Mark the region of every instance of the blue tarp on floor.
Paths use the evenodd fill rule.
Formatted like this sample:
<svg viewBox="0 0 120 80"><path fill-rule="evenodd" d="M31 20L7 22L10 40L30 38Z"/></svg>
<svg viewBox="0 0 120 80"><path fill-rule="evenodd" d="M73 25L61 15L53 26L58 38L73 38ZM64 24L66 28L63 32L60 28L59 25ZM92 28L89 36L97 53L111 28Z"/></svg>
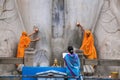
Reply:
<svg viewBox="0 0 120 80"><path fill-rule="evenodd" d="M25 67L27 66L23 67L22 74L24 76L35 76L36 74L37 73L46 71L53 70L61 72L64 72L65 74L65 68L63 67ZM107 78L109 79L105 78L89 78L85 77L84 76L85 80L113 80L111 79ZM22 80L37 80L37 78L27 77L23 77Z"/></svg>
<svg viewBox="0 0 120 80"><path fill-rule="evenodd" d="M61 67L23 67L22 71L22 75L33 76L37 75L35 74L37 73L45 71L52 70L63 72L65 73L65 68ZM23 77L22 80L37 80L37 78L27 78Z"/></svg>

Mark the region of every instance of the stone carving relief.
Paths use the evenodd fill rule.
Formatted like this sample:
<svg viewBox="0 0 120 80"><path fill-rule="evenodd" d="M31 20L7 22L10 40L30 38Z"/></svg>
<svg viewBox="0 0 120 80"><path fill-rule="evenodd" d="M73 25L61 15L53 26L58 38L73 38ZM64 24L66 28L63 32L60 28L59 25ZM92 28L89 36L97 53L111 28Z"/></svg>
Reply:
<svg viewBox="0 0 120 80"><path fill-rule="evenodd" d="M42 67L46 66L50 66L47 64L49 64L49 60L47 56L45 55L49 53L44 50L38 50L35 55L34 57L34 61L33 66L42 66L40 67L44 66Z"/></svg>
<svg viewBox="0 0 120 80"><path fill-rule="evenodd" d="M17 40L15 33L14 35L14 32L7 30L4 30L0 31L0 57L14 57L16 54L15 55L16 51L17 45L14 44L18 44L17 43L16 39ZM13 64L9 64L9 67L8 64L3 64L5 65L1 64L0 65L0 75L8 75L9 74L10 76L15 69L15 66Z"/></svg>
<svg viewBox="0 0 120 80"><path fill-rule="evenodd" d="M120 59L120 57L118 55L120 54L119 52L120 40L119 36L120 32L119 17L120 17L116 11L119 11L120 7L116 5L119 4L120 4L119 0L111 1L113 0L104 0L104 4L101 11L97 24L95 30L95 35L97 39L97 43L96 48L97 46L98 54L100 59ZM116 67L104 67L104 68L102 67L101 69L99 68L101 72L105 70L106 70L106 74L105 72L104 75L109 74L110 74L110 71L119 71L119 68L118 67L114 68Z"/></svg>
<svg viewBox="0 0 120 80"><path fill-rule="evenodd" d="M24 30L23 25L22 25L19 17L18 12L16 8L17 8L15 4L15 0L0 0L0 56L3 57L15 57L16 53L18 40L22 30ZM11 64L8 67L8 64L0 64L0 75L9 74L11 74L15 69L15 65Z"/></svg>

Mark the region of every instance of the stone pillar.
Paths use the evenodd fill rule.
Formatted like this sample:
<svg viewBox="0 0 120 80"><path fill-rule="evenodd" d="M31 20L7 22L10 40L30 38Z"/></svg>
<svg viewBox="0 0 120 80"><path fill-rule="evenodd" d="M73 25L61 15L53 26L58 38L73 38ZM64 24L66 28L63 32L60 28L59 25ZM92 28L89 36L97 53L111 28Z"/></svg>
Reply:
<svg viewBox="0 0 120 80"><path fill-rule="evenodd" d="M37 51L32 48L27 48L29 49L25 50L24 63L25 66L33 66L34 62L34 56L36 52Z"/></svg>

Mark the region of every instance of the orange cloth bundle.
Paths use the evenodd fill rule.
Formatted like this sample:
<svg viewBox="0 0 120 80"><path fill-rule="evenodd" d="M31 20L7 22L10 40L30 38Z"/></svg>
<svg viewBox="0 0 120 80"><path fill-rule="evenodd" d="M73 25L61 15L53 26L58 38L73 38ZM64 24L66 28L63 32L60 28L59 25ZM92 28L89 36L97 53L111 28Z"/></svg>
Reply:
<svg viewBox="0 0 120 80"><path fill-rule="evenodd" d="M85 30L84 32L84 36L81 48L79 49L82 50L83 50L84 54L85 55L87 59L96 59L97 57L96 50L94 46L94 39L92 34L90 30Z"/></svg>
<svg viewBox="0 0 120 80"><path fill-rule="evenodd" d="M26 32L22 32L22 37L21 35L20 40L18 45L17 58L23 58L24 57L25 47L26 49L29 45L31 41L30 37L28 36Z"/></svg>

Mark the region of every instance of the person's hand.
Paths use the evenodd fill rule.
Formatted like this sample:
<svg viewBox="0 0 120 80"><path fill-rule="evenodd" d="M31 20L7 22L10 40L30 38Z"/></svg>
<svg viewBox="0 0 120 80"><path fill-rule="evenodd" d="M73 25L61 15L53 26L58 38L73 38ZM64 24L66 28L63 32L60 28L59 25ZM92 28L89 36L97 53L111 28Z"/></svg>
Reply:
<svg viewBox="0 0 120 80"><path fill-rule="evenodd" d="M37 41L41 39L40 38L36 38Z"/></svg>
<svg viewBox="0 0 120 80"><path fill-rule="evenodd" d="M84 26L80 26L82 25L78 22L76 24L77 27L80 27L83 32L85 31L83 27Z"/></svg>
<svg viewBox="0 0 120 80"><path fill-rule="evenodd" d="M35 34L36 33L35 29L32 34Z"/></svg>
<svg viewBox="0 0 120 80"><path fill-rule="evenodd" d="M76 24L77 27L81 27L80 23L78 21Z"/></svg>
<svg viewBox="0 0 120 80"><path fill-rule="evenodd" d="M34 29L34 30L36 34L39 30L36 26Z"/></svg>
<svg viewBox="0 0 120 80"><path fill-rule="evenodd" d="M37 28L36 27L35 32L38 32L40 30Z"/></svg>

